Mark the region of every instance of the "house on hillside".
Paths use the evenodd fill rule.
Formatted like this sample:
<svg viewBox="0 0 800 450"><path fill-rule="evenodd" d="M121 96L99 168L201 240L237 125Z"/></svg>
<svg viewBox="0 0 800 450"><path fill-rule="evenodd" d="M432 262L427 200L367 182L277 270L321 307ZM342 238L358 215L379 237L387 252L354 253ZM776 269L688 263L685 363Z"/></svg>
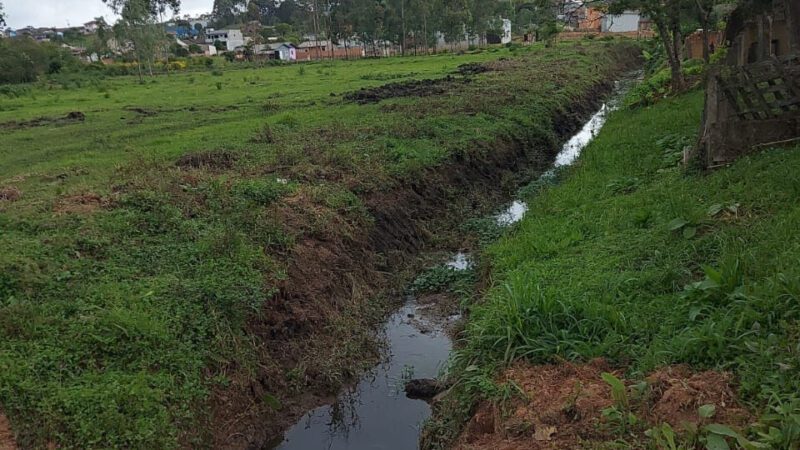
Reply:
<svg viewBox="0 0 800 450"><path fill-rule="evenodd" d="M235 51L236 48L246 45L248 41L244 36L240 30L234 29L226 29L224 30L207 30L205 34L206 36L206 44L213 44L217 41L222 42L225 46L227 51Z"/></svg>
<svg viewBox="0 0 800 450"><path fill-rule="evenodd" d="M638 11L629 10L622 13L623 14L612 15L610 14L604 15L601 21L601 32L606 33L634 33L639 31L641 16Z"/></svg>
<svg viewBox="0 0 800 450"><path fill-rule="evenodd" d="M297 48L292 44L287 42L287 43L272 44L272 48L278 59L284 61L297 61Z"/></svg>
<svg viewBox="0 0 800 450"><path fill-rule="evenodd" d="M614 34L637 38L650 37L654 35L652 23L649 19L643 16L636 10L627 10L620 14L609 14L602 9L589 6L580 5L571 9L566 13L560 16L565 26L565 31L559 35L559 39L580 39L589 34Z"/></svg>
<svg viewBox="0 0 800 450"><path fill-rule="evenodd" d="M102 21L91 21L83 24L82 29L83 34L87 34L87 35L96 33L100 27L106 24Z"/></svg>

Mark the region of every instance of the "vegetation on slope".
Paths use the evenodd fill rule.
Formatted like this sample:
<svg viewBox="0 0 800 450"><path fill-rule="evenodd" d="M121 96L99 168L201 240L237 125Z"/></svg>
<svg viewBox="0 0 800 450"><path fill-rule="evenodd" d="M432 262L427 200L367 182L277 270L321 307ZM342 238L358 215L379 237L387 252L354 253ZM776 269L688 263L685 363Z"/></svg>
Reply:
<svg viewBox="0 0 800 450"><path fill-rule="evenodd" d="M455 359L478 375L467 378L466 385L474 392L504 395L484 381L496 368L520 360L535 364L602 357L625 369L635 379L670 364L687 363L693 368L732 371L737 376L741 398L757 411L773 412L749 436L775 448L794 448L800 439L800 397L800 349L797 344L800 321L800 234L800 179L796 169L800 163L800 148L775 148L743 158L731 166L709 173L686 173L678 167L683 147L694 143L702 108L703 95L697 91L644 109L615 111L596 140L584 152L578 164L562 173L563 184L542 190L530 189L530 211L514 230L485 251L491 268L492 284L483 301L472 307L463 348Z"/></svg>
<svg viewBox="0 0 800 450"><path fill-rule="evenodd" d="M575 106L611 76L623 48L609 42L544 48L492 50L469 55L342 62L248 70L175 75L136 85L131 77L63 85L34 84L20 97L0 98L0 368L0 402L23 446L103 447L168 448L201 443L223 445L230 436L274 432L296 412L291 405L305 393L328 394L353 375L374 347L368 329L386 305L374 301L384 277L368 243L375 220L364 199L412 182L422 186L433 168L447 161L477 161L499 153L499 146L517 146L544 161L557 139L559 126L566 132ZM433 90L408 97L391 89L381 102L362 105L342 99L344 93L394 82L434 78ZM453 74L461 64L489 62L491 71L478 75ZM258 418L258 426L245 430L235 428ZM458 192L445 191L454 199L469 200Z"/></svg>

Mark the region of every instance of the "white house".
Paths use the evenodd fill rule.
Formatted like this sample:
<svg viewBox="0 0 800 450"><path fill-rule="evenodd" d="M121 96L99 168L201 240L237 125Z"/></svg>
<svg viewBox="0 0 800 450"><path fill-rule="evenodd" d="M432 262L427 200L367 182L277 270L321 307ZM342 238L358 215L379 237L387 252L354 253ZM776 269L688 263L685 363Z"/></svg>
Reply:
<svg viewBox="0 0 800 450"><path fill-rule="evenodd" d="M501 44L507 44L512 42L512 21L509 19L502 19L503 27L502 26L503 33L501 37Z"/></svg>
<svg viewBox="0 0 800 450"><path fill-rule="evenodd" d="M601 21L601 32L614 32L618 33L623 32L637 32L639 29L639 25L641 18L639 11L626 11L618 15L605 15Z"/></svg>
<svg viewBox="0 0 800 450"><path fill-rule="evenodd" d="M247 42L240 30L232 29L225 30L206 30L206 43L213 44L217 41L224 43L228 51L233 51L238 47L246 45Z"/></svg>
<svg viewBox="0 0 800 450"><path fill-rule="evenodd" d="M100 26L100 23L97 21L91 21L84 24L83 25L83 33L86 34L95 34Z"/></svg>

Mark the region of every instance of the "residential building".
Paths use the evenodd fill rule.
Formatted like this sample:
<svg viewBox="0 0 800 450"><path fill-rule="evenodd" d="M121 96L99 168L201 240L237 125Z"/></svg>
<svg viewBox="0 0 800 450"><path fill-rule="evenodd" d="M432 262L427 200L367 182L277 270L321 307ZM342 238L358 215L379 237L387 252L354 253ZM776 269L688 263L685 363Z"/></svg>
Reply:
<svg viewBox="0 0 800 450"><path fill-rule="evenodd" d="M206 30L206 44L213 44L217 41L222 42L226 47L226 51L233 51L238 47L246 45L247 41L240 30L234 29L228 29L224 30Z"/></svg>
<svg viewBox="0 0 800 450"><path fill-rule="evenodd" d="M198 44L198 45L202 50L204 56L214 56L218 54L216 47L212 44Z"/></svg>
<svg viewBox="0 0 800 450"><path fill-rule="evenodd" d="M296 51L296 60L303 61L325 59L352 59L364 57L364 52L362 48L352 45L345 46L337 45L328 40L321 40L319 41L310 41L304 42L298 45Z"/></svg>
<svg viewBox="0 0 800 450"><path fill-rule="evenodd" d="M82 30L84 34L93 34L97 32L98 28L103 25L100 21L91 21L84 24L83 25Z"/></svg>
<svg viewBox="0 0 800 450"><path fill-rule="evenodd" d="M626 11L621 14L615 15L604 15L601 21L601 32L606 33L630 33L639 31L640 15L639 11Z"/></svg>
<svg viewBox="0 0 800 450"><path fill-rule="evenodd" d="M285 61L297 61L297 48L293 44L289 43L281 43L279 44L273 44L272 48L275 52L277 56L277 59Z"/></svg>

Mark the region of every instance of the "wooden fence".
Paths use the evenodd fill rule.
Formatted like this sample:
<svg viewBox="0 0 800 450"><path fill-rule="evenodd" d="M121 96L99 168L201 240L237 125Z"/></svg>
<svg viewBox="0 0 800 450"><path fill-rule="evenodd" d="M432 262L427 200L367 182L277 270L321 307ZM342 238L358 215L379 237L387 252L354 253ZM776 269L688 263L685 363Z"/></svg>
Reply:
<svg viewBox="0 0 800 450"><path fill-rule="evenodd" d="M800 55L794 55L779 59L772 59L744 66L722 66L711 71L706 94L706 106L699 148L700 153L707 167L711 167L729 163L741 155L755 148L800 140Z"/></svg>

